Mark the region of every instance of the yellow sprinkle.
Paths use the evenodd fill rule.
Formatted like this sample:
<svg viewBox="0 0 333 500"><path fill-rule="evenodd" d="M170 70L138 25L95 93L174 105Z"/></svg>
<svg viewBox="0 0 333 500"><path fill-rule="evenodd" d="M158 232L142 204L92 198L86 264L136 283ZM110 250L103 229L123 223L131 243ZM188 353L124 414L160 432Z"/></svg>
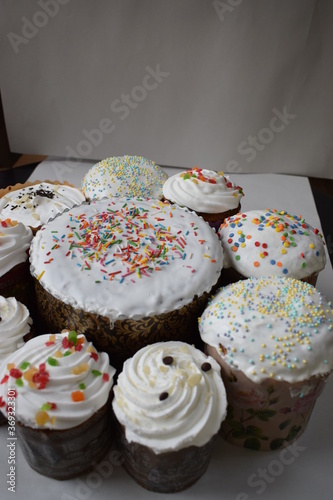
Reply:
<svg viewBox="0 0 333 500"><path fill-rule="evenodd" d="M15 368L15 363L8 363L7 366L7 370L9 371L13 368Z"/></svg>
<svg viewBox="0 0 333 500"><path fill-rule="evenodd" d="M59 351L57 351L52 355L56 358L61 358L63 356L62 352L58 350Z"/></svg>
<svg viewBox="0 0 333 500"><path fill-rule="evenodd" d="M39 281L42 277L45 272L45 270L43 270L37 277L36 279Z"/></svg>

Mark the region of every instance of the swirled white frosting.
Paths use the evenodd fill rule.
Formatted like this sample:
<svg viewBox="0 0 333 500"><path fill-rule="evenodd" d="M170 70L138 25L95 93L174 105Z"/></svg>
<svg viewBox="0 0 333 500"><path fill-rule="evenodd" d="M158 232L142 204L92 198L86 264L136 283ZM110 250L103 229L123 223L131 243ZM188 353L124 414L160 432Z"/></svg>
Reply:
<svg viewBox="0 0 333 500"><path fill-rule="evenodd" d="M333 369L333 314L332 305L310 284L291 278L270 277L272 278L252 278L234 283L220 290L211 301L205 310L199 323L199 328L202 340L208 345L216 348L224 361L232 367L240 370L250 379L257 382L270 378L291 382L305 381L314 375L327 374Z"/></svg>
<svg viewBox="0 0 333 500"><path fill-rule="evenodd" d="M218 431L226 413L226 394L217 362L189 344L176 341L156 343L143 348L124 363L123 370L119 376L114 391L113 409L118 420L125 428L126 440L150 447L155 453L177 450L193 445L201 446L207 443Z"/></svg>
<svg viewBox="0 0 333 500"><path fill-rule="evenodd" d="M97 353L92 344L81 335L75 336L72 332L40 335L30 340L20 349L11 354L0 367L0 403L6 401L9 389L16 389L16 420L32 428L67 429L78 425L87 420L107 402L112 385L115 370L109 363L109 357L105 352ZM2 405L1 410L6 417L6 406Z"/></svg>
<svg viewBox="0 0 333 500"><path fill-rule="evenodd" d="M210 291L219 278L222 266L223 252L217 235L202 218L184 209L154 200L114 198L94 201L62 214L44 226L33 239L30 251L31 273L47 291L58 299L75 308L107 317L112 321L127 318L137 319L172 311L192 302L194 297Z"/></svg>
<svg viewBox="0 0 333 500"><path fill-rule="evenodd" d="M302 279L320 271L326 266L326 256L322 236L317 229L313 229L300 215L291 215L283 211L273 209L254 210L238 214L227 218L217 231L224 250L224 268L232 267L245 277L280 276Z"/></svg>
<svg viewBox="0 0 333 500"><path fill-rule="evenodd" d="M146 158L139 156L132 156L126 155L121 157L111 157L103 160L89 169L82 182L82 189L84 194L88 200L106 197L111 198L116 196L127 197L140 197L162 199L162 188L163 184L168 177L161 167L154 162Z"/></svg>
<svg viewBox="0 0 333 500"><path fill-rule="evenodd" d="M5 194L0 200L0 211L1 217L9 217L35 229L45 223L59 213L76 205L80 205L85 199L83 193L77 188L66 185L59 185L46 182L42 182L31 186L27 186L17 190L12 190Z"/></svg>
<svg viewBox="0 0 333 500"><path fill-rule="evenodd" d="M11 353L15 351L24 344L24 336L30 332L30 327L32 323L32 320L29 316L29 312L26 306L12 297L7 298L0 296L0 363Z"/></svg>
<svg viewBox="0 0 333 500"><path fill-rule="evenodd" d="M21 223L7 219L0 218L0 277L4 275L17 265L28 260L28 252L33 235L30 228Z"/></svg>
<svg viewBox="0 0 333 500"><path fill-rule="evenodd" d="M163 185L163 194L166 199L181 206L185 206L200 213L219 213L237 208L243 195L242 189L230 181L230 179L221 172L217 172L205 169L199 169L195 167L190 170L178 173L168 178Z"/></svg>

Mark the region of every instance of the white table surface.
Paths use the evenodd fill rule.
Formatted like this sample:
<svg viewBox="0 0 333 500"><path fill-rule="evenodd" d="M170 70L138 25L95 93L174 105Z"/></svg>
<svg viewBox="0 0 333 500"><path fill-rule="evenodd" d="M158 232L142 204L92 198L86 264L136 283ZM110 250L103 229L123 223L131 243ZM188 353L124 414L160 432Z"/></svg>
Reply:
<svg viewBox="0 0 333 500"><path fill-rule="evenodd" d="M126 473L120 465L105 468L104 477L96 470L79 478L62 482L43 477L32 470L26 463L18 445L16 447L16 493L7 490L7 482L9 448L7 448L8 436L6 425L0 428L0 500L14 499L23 500L118 500L173 498L177 500L193 499L244 500L262 499L267 500L313 500L317 498L327 500L332 498L333 484L333 421L331 412L333 405L333 375L328 381L323 393L317 402L307 429L297 442L284 453L280 451L264 453L243 449L229 444L219 437L207 472L195 485L183 492L170 495L148 492L136 484ZM274 208L302 215L310 225L322 229L308 179L304 177L269 174L230 174L231 179L243 187L245 194L242 203L242 211L258 208ZM73 162L50 159L40 164L31 175L30 180L66 180L79 187L83 177L93 162L77 161ZM325 271L320 274L316 287L330 299L333 295L333 270L328 258ZM169 175L175 172L176 168L164 168Z"/></svg>

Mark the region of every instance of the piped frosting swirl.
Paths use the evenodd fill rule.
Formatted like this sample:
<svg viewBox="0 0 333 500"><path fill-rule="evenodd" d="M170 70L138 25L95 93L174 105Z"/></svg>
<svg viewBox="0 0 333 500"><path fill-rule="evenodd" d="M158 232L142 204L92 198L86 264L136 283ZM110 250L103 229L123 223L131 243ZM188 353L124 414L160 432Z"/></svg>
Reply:
<svg viewBox="0 0 333 500"><path fill-rule="evenodd" d="M13 297L7 298L0 296L0 363L11 353L15 351L24 344L24 336L30 332L30 327L32 323L32 319L30 318L28 309L25 305L19 302Z"/></svg>
<svg viewBox="0 0 333 500"><path fill-rule="evenodd" d="M241 187L236 185L222 172L216 172L211 170L194 168L181 172L169 177L165 182L163 186L163 194L166 199L181 206L185 206L199 213L211 213L209 214L222 213L237 208L243 195L243 191Z"/></svg>
<svg viewBox="0 0 333 500"><path fill-rule="evenodd" d="M226 396L218 365L215 360L188 344L176 341L156 343L143 348L125 362L122 372L119 376L114 391L113 409L118 420L125 428L126 440L147 446L157 453L181 449L192 445L201 446L207 443L218 431L226 412Z"/></svg>
<svg viewBox="0 0 333 500"><path fill-rule="evenodd" d="M7 393L10 388L16 390L16 417L18 421L33 428L66 429L74 427L89 419L93 414L105 405L108 400L113 381L115 370L109 363L109 357L105 352L98 353L90 342L82 335L77 335L74 331L52 334L46 334L38 336L30 340L20 349L11 354L0 367L0 405L2 412L6 417L6 403Z"/></svg>
<svg viewBox="0 0 333 500"><path fill-rule="evenodd" d="M0 218L0 277L3 276L18 264L23 263L28 260L28 252L33 235L30 228L21 223L7 219Z"/></svg>

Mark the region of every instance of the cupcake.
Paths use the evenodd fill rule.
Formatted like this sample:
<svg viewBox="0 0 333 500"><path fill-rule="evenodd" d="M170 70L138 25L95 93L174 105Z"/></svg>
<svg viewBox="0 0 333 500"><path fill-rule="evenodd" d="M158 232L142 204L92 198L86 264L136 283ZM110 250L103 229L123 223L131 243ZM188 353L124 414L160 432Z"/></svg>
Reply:
<svg viewBox="0 0 333 500"><path fill-rule="evenodd" d="M67 183L60 184L54 181L37 181L10 186L5 189L0 190L0 215L3 219L9 217L14 220L21 222L27 226L31 227L34 233L45 223L57 214L82 203L85 199L81 191Z"/></svg>
<svg viewBox="0 0 333 500"><path fill-rule="evenodd" d="M306 428L314 406L333 367L333 312L331 304L310 284L291 278L272 277L268 278L251 278L234 283L221 289L206 308L200 320L200 332L208 353L219 362L227 393L228 405L227 417L222 425L222 433L226 440L236 445L257 450L269 451L288 446L303 433Z"/></svg>
<svg viewBox="0 0 333 500"><path fill-rule="evenodd" d="M226 411L226 396L220 373L219 365L214 360L189 344L173 341L168 341L146 346L125 362L114 389L113 410L118 423L118 445L124 459L123 465L126 470L140 485L149 490L164 493L180 491L192 485L204 474L209 464L213 445Z"/></svg>
<svg viewBox="0 0 333 500"><path fill-rule="evenodd" d="M9 219L4 219L0 217L0 295L6 297L14 297L18 300L26 305L32 312L34 300L33 301L34 292L33 283L30 274L28 256L30 245L33 235L31 229L23 224Z"/></svg>
<svg viewBox="0 0 333 500"><path fill-rule="evenodd" d="M178 173L168 178L163 185L163 190L164 198L170 202L187 207L201 216L213 227L217 229L225 218L237 213L241 208L240 201L244 194L242 188L236 185L222 172L216 172L211 170L195 168Z"/></svg>
<svg viewBox="0 0 333 500"><path fill-rule="evenodd" d="M119 157L111 157L103 160L89 169L82 182L82 190L87 200L97 200L105 197L110 198L117 196L129 198L134 197L139 197L159 199L163 198L162 189L163 184L168 177L161 167L154 162L141 156L131 156L127 155Z"/></svg>
<svg viewBox="0 0 333 500"><path fill-rule="evenodd" d="M274 276L296 278L310 283L315 286L318 274L325 267L326 259L323 239L318 229L313 229L301 216L291 215L284 211L278 211L273 209L254 210L238 214L227 219L221 226L218 231L224 252L224 258L222 278L224 285L245 278Z"/></svg>
<svg viewBox="0 0 333 500"><path fill-rule="evenodd" d="M72 332L40 335L28 341L24 346L7 357L6 362L0 365L0 397L4 402L12 391L15 395L15 409L16 431L20 446L29 465L40 474L56 479L69 479L91 468L93 462L98 462L108 450L112 439L112 426L111 391L115 370L109 363L108 354L96 352L92 344L82 336ZM0 408L4 415L10 422L11 405Z"/></svg>
<svg viewBox="0 0 333 500"><path fill-rule="evenodd" d="M24 342L28 337L30 333L32 323L32 319L30 318L28 309L21 303L17 301L14 297L6 298L0 296L0 365L4 362L8 355L14 352L18 349L23 346ZM0 425L6 422L5 418L0 412ZM0 407L4 407L6 405L5 400L1 399L0 402Z"/></svg>
<svg viewBox="0 0 333 500"><path fill-rule="evenodd" d="M64 329L73 329L87 336L98 349L108 352L117 368L140 348L153 342L167 340L181 340L193 343L199 340L197 318L204 309L210 292L220 277L223 257L221 244L215 232L197 215L175 206L152 200L114 198L101 200L82 205L62 214L44 226L33 239L30 252L31 272L35 280L38 311L46 329L52 332Z"/></svg>

